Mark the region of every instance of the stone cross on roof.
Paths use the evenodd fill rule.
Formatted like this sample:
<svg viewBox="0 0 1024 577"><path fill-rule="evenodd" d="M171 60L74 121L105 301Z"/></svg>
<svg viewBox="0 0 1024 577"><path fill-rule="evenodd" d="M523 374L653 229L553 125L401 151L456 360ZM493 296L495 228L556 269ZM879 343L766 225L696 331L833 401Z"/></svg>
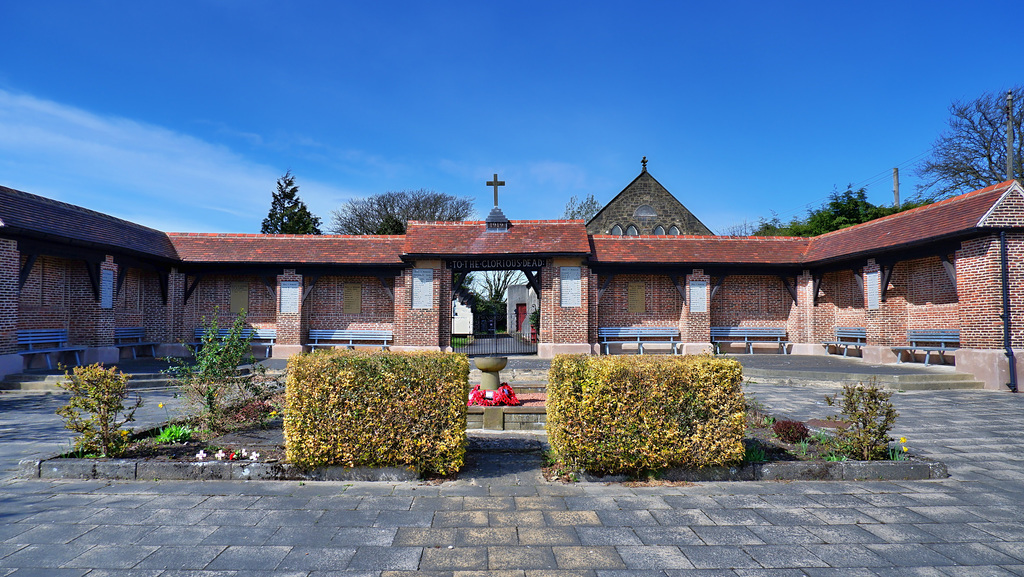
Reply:
<svg viewBox="0 0 1024 577"><path fill-rule="evenodd" d="M499 181L496 172L493 180L486 183L487 186L492 186L494 189L494 206L497 207L498 205L498 187L506 185L504 181Z"/></svg>

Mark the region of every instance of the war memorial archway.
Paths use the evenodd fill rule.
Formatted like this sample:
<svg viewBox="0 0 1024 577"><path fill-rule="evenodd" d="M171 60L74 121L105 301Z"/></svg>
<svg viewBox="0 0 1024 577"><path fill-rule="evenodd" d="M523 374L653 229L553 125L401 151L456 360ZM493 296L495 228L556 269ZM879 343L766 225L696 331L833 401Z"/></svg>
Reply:
<svg viewBox="0 0 1024 577"><path fill-rule="evenodd" d="M540 333L530 322L532 298L520 303L511 296L523 291L505 290L505 311L487 314L474 310L468 323L460 315L465 316L467 308L475 308L475 296L462 284L473 273L481 273L513 271L522 273L526 285L512 285L516 288L522 286L527 294L534 295L538 305L541 293L540 278L547 263L547 259L512 255L485 255L478 258L451 259L445 261L446 268L451 271L453 292L453 308L450 336L450 346L453 351L473 356L537 355Z"/></svg>

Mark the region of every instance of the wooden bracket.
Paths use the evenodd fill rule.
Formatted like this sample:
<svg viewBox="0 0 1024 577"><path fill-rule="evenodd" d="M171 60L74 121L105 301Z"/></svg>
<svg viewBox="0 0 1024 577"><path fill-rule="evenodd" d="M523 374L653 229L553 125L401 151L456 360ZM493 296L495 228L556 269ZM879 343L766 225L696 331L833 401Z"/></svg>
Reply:
<svg viewBox="0 0 1024 577"><path fill-rule="evenodd" d="M100 273L101 263L97 261L97 262L84 261L86 270L95 299L98 303L100 299L100 283L99 279Z"/></svg>
<svg viewBox="0 0 1024 577"><path fill-rule="evenodd" d="M788 278L781 275L778 276L791 296L794 304L798 304L797 292L795 284L791 285Z"/></svg>
<svg viewBox="0 0 1024 577"><path fill-rule="evenodd" d="M536 272L528 270L521 270L526 278L528 282L530 287L534 290L539 299L541 293L541 289L539 277L539 271Z"/></svg>
<svg viewBox="0 0 1024 577"><path fill-rule="evenodd" d="M598 295L598 301L599 303L604 293L610 285L615 276L614 274L610 274L606 276L604 281L599 288Z"/></svg>
<svg viewBox="0 0 1024 577"><path fill-rule="evenodd" d="M190 285L188 282L188 276L185 277L186 283L186 289L183 300L184 304L187 304L190 297L196 289L200 282L203 277L203 273L196 273L194 276L194 280Z"/></svg>
<svg viewBox="0 0 1024 577"><path fill-rule="evenodd" d="M264 284L273 300L276 302L277 298L276 291L276 287L277 281L276 277L268 276L261 276Z"/></svg>
<svg viewBox="0 0 1024 577"><path fill-rule="evenodd" d="M310 284L304 289L302 296L302 302L304 302L312 291L320 277L320 275L312 275Z"/></svg>
<svg viewBox="0 0 1024 577"><path fill-rule="evenodd" d="M124 283L128 269L128 267L123 265L118 265L118 275L116 287L114 294L115 299L120 293Z"/></svg>
<svg viewBox="0 0 1024 577"><path fill-rule="evenodd" d="M818 299L820 294L820 290L823 279L823 275L812 275L812 286L813 292L812 303L813 307L818 305Z"/></svg>
<svg viewBox="0 0 1024 577"><path fill-rule="evenodd" d="M687 303L686 302L686 296L685 287L679 280L678 275L670 274L669 277L671 280L677 291L680 295L682 299L683 304Z"/></svg>
<svg viewBox="0 0 1024 577"><path fill-rule="evenodd" d="M38 257L38 254L32 253L27 255L26 261L19 274L19 292L27 281L27 280Z"/></svg>
<svg viewBox="0 0 1024 577"><path fill-rule="evenodd" d="M453 278L451 293L452 293L452 299L454 299L460 286L464 281L469 272L455 272Z"/></svg>
<svg viewBox="0 0 1024 577"><path fill-rule="evenodd" d="M713 299L715 295L724 282L727 275L723 274L717 280L713 286L710 292L709 298L709 302Z"/></svg>
<svg viewBox="0 0 1024 577"><path fill-rule="evenodd" d="M945 254L940 257L945 270L952 284L954 290L955 292L957 288L957 284L956 271L955 264L949 259L948 255Z"/></svg>
<svg viewBox="0 0 1024 577"><path fill-rule="evenodd" d="M161 294L162 299L165 306L168 304L169 282L169 273L165 272L158 272L158 282Z"/></svg>
<svg viewBox="0 0 1024 577"><path fill-rule="evenodd" d="M854 270L853 273L856 282L857 282L861 296L864 292L864 279L862 270Z"/></svg>
<svg viewBox="0 0 1024 577"><path fill-rule="evenodd" d="M386 282L384 276L377 276L378 279L382 287L392 301L394 301L394 296L393 292Z"/></svg>
<svg viewBox="0 0 1024 577"><path fill-rule="evenodd" d="M881 275L880 298L881 303L886 301L886 295L889 283L895 264L892 264L888 266L882 265L881 268Z"/></svg>

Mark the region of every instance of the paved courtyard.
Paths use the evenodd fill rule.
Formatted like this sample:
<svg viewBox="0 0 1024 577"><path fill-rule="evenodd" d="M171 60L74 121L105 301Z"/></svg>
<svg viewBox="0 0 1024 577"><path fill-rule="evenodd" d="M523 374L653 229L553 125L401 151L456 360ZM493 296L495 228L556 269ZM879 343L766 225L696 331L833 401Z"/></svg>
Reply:
<svg viewBox="0 0 1024 577"><path fill-rule="evenodd" d="M946 461L952 476L947 480L906 482L743 482L647 487L595 483L561 484L542 481L538 454L474 453L459 480L442 483L181 482L29 481L8 477L0 481L0 575L174 576L179 575L398 575L407 572L467 576L489 571L511 576L556 575L747 575L1024 575L1024 397L998 391L942 391L899 393L893 397L901 414L895 436L905 435L914 452ZM772 411L796 418L821 417L833 411L822 400L835 389L753 384L747 388ZM5 395L0 397L2 428L36 429L53 438L52 398L25 396L22 406ZM0 438L0 452L10 456L24 449L10 433Z"/></svg>

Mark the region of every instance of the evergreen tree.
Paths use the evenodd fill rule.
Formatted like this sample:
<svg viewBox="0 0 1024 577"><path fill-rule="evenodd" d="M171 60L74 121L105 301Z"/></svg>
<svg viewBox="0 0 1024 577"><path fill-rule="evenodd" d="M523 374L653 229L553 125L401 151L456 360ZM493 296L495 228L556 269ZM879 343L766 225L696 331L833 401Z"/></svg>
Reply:
<svg viewBox="0 0 1024 577"><path fill-rule="evenodd" d="M272 204L267 217L263 220L261 230L262 234L322 234L319 226L321 222L320 218L311 214L306 206L298 197L299 186L295 184L295 178L288 169L285 175L277 180L277 188L272 197Z"/></svg>

